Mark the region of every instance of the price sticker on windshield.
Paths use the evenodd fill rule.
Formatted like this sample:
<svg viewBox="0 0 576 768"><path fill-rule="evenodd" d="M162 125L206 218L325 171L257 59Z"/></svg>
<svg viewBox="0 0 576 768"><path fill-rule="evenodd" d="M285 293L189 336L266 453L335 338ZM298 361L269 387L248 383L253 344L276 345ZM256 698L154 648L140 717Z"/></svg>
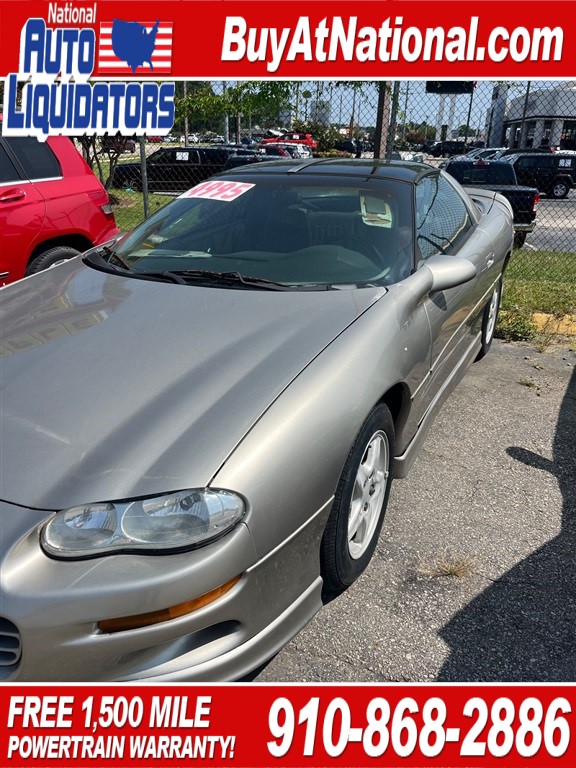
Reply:
<svg viewBox="0 0 576 768"><path fill-rule="evenodd" d="M233 201L256 185L242 182L213 180L201 183L184 193L181 197L203 198L227 202Z"/></svg>

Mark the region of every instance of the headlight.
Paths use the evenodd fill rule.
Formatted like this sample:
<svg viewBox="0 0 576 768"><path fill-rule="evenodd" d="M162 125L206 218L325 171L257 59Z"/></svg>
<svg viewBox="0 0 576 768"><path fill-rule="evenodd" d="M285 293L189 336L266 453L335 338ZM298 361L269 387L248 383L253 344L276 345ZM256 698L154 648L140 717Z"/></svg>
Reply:
<svg viewBox="0 0 576 768"><path fill-rule="evenodd" d="M122 552L159 553L185 549L205 544L230 530L244 516L245 502L233 492L219 490L205 489L201 490L187 490L141 500L115 503L99 503L71 508L57 513L41 530L41 545L48 554L62 558L82 558Z"/></svg>

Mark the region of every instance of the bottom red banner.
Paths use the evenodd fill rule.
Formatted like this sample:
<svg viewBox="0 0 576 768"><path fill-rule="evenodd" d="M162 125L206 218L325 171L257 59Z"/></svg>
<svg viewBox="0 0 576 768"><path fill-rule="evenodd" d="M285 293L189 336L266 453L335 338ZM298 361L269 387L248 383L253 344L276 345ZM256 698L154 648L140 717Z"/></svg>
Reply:
<svg viewBox="0 0 576 768"><path fill-rule="evenodd" d="M108 686L74 685L54 687L34 686L5 686L0 697L0 766L89 766L97 762L107 766L186 765L194 763L210 766L320 766L324 765L449 766L521 768L576 765L576 685L284 685L229 685L120 685Z"/></svg>

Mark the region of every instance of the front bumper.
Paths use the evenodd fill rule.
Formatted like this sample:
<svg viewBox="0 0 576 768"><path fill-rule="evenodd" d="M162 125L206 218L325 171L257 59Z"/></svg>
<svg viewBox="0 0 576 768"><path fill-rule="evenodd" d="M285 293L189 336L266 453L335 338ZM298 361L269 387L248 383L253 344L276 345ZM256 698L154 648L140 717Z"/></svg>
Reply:
<svg viewBox="0 0 576 768"><path fill-rule="evenodd" d="M331 503L325 505L302 530L257 562L249 529L244 523L219 541L192 552L164 556L119 555L81 561L53 561L39 549L38 528L48 514L4 503L0 504L4 537L13 541L5 547L0 569L0 617L5 627L16 627L20 645L16 663L0 665L0 679L11 681L223 681L239 679L269 659L312 618L322 605L318 550ZM102 619L141 614L169 607L206 593L241 573L241 579L228 593L193 613L150 626L108 634L102 633L96 624Z"/></svg>

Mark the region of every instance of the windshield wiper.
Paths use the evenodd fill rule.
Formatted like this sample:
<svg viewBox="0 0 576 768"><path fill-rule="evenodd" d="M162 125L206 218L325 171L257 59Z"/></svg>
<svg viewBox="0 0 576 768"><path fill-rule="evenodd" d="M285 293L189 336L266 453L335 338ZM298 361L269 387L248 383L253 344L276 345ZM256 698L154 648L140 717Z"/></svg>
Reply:
<svg viewBox="0 0 576 768"><path fill-rule="evenodd" d="M100 257L103 253L107 258L106 263L110 264L113 260L117 262L122 268L128 271L131 271L131 267L129 265L120 254L109 246L105 245L98 247L95 251Z"/></svg>
<svg viewBox="0 0 576 768"><path fill-rule="evenodd" d="M169 280L181 284L189 284L196 281L222 285L241 285L270 290L286 291L295 289L295 287L276 282L268 279L244 275L236 271L219 272L219 271L195 269L187 270L171 270L157 271L131 272L134 276L146 278Z"/></svg>

